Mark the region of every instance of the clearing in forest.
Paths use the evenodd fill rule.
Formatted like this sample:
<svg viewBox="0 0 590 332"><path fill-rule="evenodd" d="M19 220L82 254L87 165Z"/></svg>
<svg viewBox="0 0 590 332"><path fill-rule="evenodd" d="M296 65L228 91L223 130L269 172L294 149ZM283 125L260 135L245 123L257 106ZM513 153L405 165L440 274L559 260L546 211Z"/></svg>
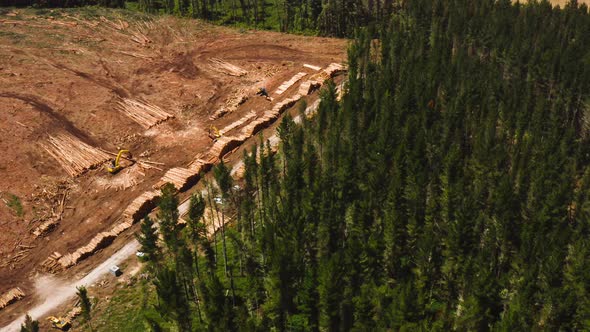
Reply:
<svg viewBox="0 0 590 332"><path fill-rule="evenodd" d="M65 277L78 273L89 266L85 250L103 246L129 227L138 216L154 203L152 198L144 196L157 190L164 180L180 185L192 184L204 165L195 156L219 156L211 149L225 153L235 148L214 143L210 137L212 127L220 129L223 138L256 133L277 117L265 114L279 105L292 105L289 99L300 92L300 84L332 63L342 63L346 55L346 40L296 36L257 31L241 32L192 20L145 16L128 12L89 8L76 10L48 10L21 9L0 17L0 110L0 163L3 175L0 180L0 291L1 295L17 287L25 294L31 294L35 272L55 272L72 264L78 264L60 273ZM130 150L136 162L113 176L104 169L120 148ZM22 308L24 301L16 301L0 310L0 327ZM254 95L260 86L274 93L284 82L290 83L272 101ZM106 248L98 259L110 253Z"/></svg>

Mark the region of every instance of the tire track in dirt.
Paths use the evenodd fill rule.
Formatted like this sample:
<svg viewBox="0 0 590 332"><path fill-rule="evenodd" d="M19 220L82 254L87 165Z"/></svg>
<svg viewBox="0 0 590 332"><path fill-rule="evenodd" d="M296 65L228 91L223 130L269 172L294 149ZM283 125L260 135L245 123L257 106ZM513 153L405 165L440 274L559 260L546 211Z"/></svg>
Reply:
<svg viewBox="0 0 590 332"><path fill-rule="evenodd" d="M299 50L284 46L261 44L251 44L232 47L223 47L208 49L201 52L200 58L206 58L212 55L229 60L235 60L250 59L254 58L258 60L301 60L309 58L310 56L309 52Z"/></svg>
<svg viewBox="0 0 590 332"><path fill-rule="evenodd" d="M90 74L68 67L62 64L49 62L50 65L58 69L72 73L77 76L87 80L93 83L109 90L113 92L122 98L127 98L131 95L123 87L117 86L108 81Z"/></svg>
<svg viewBox="0 0 590 332"><path fill-rule="evenodd" d="M43 62L48 65L57 69L71 73L90 82L107 89L113 92L122 98L128 98L130 95L128 91L124 88L110 82L109 81L84 72L71 68L63 64L57 63L49 59L32 54L21 49L11 48L7 48L11 51L16 54L28 56ZM101 63L101 66L105 66L102 63L102 59L100 59ZM109 72L107 68L107 72Z"/></svg>
<svg viewBox="0 0 590 332"><path fill-rule="evenodd" d="M60 126L86 143L95 144L94 140L83 131L78 128L69 120L63 115L57 112L50 106L48 102L37 96L28 94L9 92L0 93L0 98L11 98L20 100L32 106L36 109L45 114L50 118L53 126Z"/></svg>

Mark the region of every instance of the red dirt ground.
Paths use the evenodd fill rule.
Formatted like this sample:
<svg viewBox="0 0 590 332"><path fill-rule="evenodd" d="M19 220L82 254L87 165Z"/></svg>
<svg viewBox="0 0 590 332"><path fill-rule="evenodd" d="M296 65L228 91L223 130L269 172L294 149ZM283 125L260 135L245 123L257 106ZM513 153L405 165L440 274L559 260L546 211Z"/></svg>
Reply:
<svg viewBox="0 0 590 332"><path fill-rule="evenodd" d="M345 58L346 40L297 36L257 31L240 32L195 21L164 17L148 20L114 11L101 11L106 18L83 12L76 14L64 11L43 12L43 17L33 10L22 10L0 18L0 162L0 228L0 294L13 287L21 287L26 293L32 286L30 279L51 252L66 254L87 243L94 235L111 227L127 205L141 193L151 188L168 168L184 166L200 152L207 150L213 144L206 134L211 124L221 129L253 110L260 114L268 108L269 102L253 95L257 87L264 86L271 92L299 71L313 72L302 67L303 62L323 67L333 62L343 62ZM90 145L114 152L120 147L128 148L137 156L164 164L162 170L131 168L113 176L100 167L73 179L39 146L50 134L67 131ZM173 114L175 118L146 130L114 108L120 97L141 98ZM65 193L64 211L58 227L44 237L34 238L32 231L58 210ZM221 58L248 71L247 76L235 77L211 70L210 57ZM251 98L233 112L213 121L209 120L210 115L240 93L245 93ZM18 196L24 208L24 216L20 217L7 204L11 194ZM132 41L132 34L139 31L151 41L143 44ZM14 255L30 247L19 262L8 263ZM117 190L129 177L138 183L133 186ZM7 309L0 311L0 318L7 313Z"/></svg>

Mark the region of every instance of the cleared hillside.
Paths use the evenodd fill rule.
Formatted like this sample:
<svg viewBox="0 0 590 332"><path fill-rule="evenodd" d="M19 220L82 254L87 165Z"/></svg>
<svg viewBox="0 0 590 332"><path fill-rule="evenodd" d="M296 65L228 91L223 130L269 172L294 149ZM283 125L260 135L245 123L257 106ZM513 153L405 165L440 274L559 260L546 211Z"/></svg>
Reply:
<svg viewBox="0 0 590 332"><path fill-rule="evenodd" d="M28 295L32 279L37 272L71 274L80 270L61 272L44 264L55 252L64 256L92 243L98 234L111 230L123 220L130 205L145 193L160 188L162 179L174 182L193 161L215 147L210 137L211 126L219 128L225 136L231 136L262 116L266 110L291 97L298 87L294 87L270 101L254 95L258 87L265 87L270 93L301 71L310 77L315 71L302 65L307 64L322 67L344 60L346 40L304 37L257 31L240 31L209 25L196 20L144 16L128 12L87 8L76 10L5 10L0 18L0 138L2 176L0 180L0 193L4 201L0 206L0 294L18 285ZM119 148L129 149L138 162L113 176L104 169ZM0 317L8 318L10 311L9 306L0 312Z"/></svg>

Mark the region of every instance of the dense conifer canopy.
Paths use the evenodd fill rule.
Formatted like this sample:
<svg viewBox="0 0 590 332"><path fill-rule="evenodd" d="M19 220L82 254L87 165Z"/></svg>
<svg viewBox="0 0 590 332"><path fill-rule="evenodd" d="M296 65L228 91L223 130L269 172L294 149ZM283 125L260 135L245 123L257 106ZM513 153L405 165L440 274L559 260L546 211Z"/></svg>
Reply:
<svg viewBox="0 0 590 332"><path fill-rule="evenodd" d="M590 322L590 214L590 18L587 7L573 1L562 10L553 8L547 1L516 5L507 0L416 0L391 3L354 3L326 1L318 10L312 2L294 4L292 8L306 5L319 31L347 36L361 22L384 22L358 32L349 49L349 73L342 102L337 101L334 84L324 89L317 116L298 125L287 115L279 127L281 150L273 155L265 142L244 156L246 170L243 183L235 187L224 164L214 171L216 183L208 184L208 196L193 198L186 228L176 227L178 202L167 187L159 216L163 253L150 257L158 300L157 317L150 316L149 325L160 330L160 324L174 324L181 330L287 330L291 331L482 330L520 331L541 330L588 330ZM146 219L140 239L154 254L152 224ZM205 222L220 226L216 236L208 237ZM181 3L204 10L190 1Z"/></svg>

